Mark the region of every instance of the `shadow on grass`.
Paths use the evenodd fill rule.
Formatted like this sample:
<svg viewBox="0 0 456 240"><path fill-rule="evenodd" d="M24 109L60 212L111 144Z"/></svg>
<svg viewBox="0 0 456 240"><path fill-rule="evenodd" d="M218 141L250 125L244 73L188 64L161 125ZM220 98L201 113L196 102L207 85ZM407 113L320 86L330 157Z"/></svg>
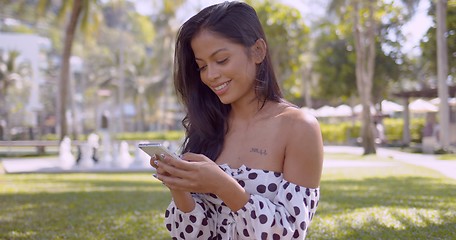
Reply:
<svg viewBox="0 0 456 240"><path fill-rule="evenodd" d="M164 210L170 201L170 195L168 191L161 183L155 181L87 179L85 183L81 183L79 179L50 179L55 180L53 184L48 179L40 180L36 178L32 178L13 182L19 186L18 193L0 193L0 239L139 239L169 239L169 235L163 224L164 216ZM22 188L21 184L38 188L44 184L45 191L30 192ZM34 179L36 185L31 185Z"/></svg>

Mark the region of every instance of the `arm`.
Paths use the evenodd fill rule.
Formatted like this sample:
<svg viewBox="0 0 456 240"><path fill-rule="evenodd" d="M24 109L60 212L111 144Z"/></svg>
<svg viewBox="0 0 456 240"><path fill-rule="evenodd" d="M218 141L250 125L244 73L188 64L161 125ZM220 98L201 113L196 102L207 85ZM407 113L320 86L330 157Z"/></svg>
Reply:
<svg viewBox="0 0 456 240"><path fill-rule="evenodd" d="M292 115L284 128L289 137L286 144L283 172L284 179L278 187L278 191L276 196L272 201L259 195L252 195L245 206L235 213L236 222L240 224L237 227L239 235L246 237L254 237L258 239L266 238L291 239L302 238L306 236L307 230L316 211L320 195L319 188L322 168L323 156L323 145L319 125L315 118L306 115L300 112L293 112Z"/></svg>
<svg viewBox="0 0 456 240"><path fill-rule="evenodd" d="M205 156L200 154L187 153L182 156L183 160L176 160L166 156L163 160L158 162L157 167L157 176L171 191L174 197L179 197L175 199L177 207L185 212L191 211L195 205L191 201L191 196L187 195L191 192L202 193L211 193L215 194L224 201L227 206L234 211L239 210L249 200L249 195L242 186L237 183L237 181L227 174L216 164Z"/></svg>
<svg viewBox="0 0 456 240"><path fill-rule="evenodd" d="M284 165L283 171L285 179L298 185L313 188L319 187L322 170L323 160L323 143L319 124L314 117L305 113L299 111L294 113L293 114L293 119L290 124L289 137L286 145Z"/></svg>
<svg viewBox="0 0 456 240"><path fill-rule="evenodd" d="M172 200L165 212L165 225L173 239L211 239L215 237L215 232L216 226L212 216L216 211L213 205L210 204L201 199L197 193L190 196L195 204L194 209L188 212L184 212L179 209L175 200Z"/></svg>
<svg viewBox="0 0 456 240"><path fill-rule="evenodd" d="M171 191L174 200L169 205L165 214L165 223L172 236L181 239L210 239L215 236L215 232L216 226L212 217L217 211L212 204L199 197L201 195L196 193L190 195L190 192L209 193L214 193L224 200L228 207L240 209L247 202L249 195L245 191L235 180L220 169L220 167L203 155L187 153L183 157L184 161L180 160L176 160L166 157L158 162L153 163L157 169L157 178L163 182Z"/></svg>

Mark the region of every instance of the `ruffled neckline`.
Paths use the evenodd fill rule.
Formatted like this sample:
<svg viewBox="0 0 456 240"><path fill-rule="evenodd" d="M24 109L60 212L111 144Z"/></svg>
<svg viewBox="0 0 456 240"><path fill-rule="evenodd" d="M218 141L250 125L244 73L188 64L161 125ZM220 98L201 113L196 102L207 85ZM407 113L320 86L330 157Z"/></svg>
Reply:
<svg viewBox="0 0 456 240"><path fill-rule="evenodd" d="M280 172L269 170L260 169L252 168L249 167L244 164L243 164L238 168L234 168L229 165L230 164L225 163L217 165L223 169L229 169L232 171L238 171L239 173L239 170L251 171L260 172L268 173L272 173L277 176L279 176L283 174L284 173Z"/></svg>

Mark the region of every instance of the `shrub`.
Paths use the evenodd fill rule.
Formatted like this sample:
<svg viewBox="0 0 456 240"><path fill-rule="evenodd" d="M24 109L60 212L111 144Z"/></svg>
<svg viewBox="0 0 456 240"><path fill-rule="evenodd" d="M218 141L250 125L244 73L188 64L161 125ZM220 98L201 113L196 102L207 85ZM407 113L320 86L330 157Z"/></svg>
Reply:
<svg viewBox="0 0 456 240"><path fill-rule="evenodd" d="M335 124L321 123L320 124L322 135L325 143L340 144L344 144L356 142L356 139L361 136L361 124L360 120L353 123L349 122L343 122ZM391 118L385 118L383 121L385 132L385 138L388 143L397 143L402 141L403 137L403 125L404 127L403 119ZM422 135L422 131L424 127L425 121L424 119L411 119L410 124L410 136L412 142L421 143Z"/></svg>

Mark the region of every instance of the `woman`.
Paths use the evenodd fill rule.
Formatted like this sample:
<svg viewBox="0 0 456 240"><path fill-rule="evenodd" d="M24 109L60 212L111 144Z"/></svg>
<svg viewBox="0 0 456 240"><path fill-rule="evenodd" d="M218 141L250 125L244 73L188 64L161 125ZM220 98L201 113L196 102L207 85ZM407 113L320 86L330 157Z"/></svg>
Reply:
<svg viewBox="0 0 456 240"><path fill-rule="evenodd" d="M272 66L264 33L254 9L245 3L235 2L224 2L204 9L184 23L178 33L175 52L175 88L188 113L183 122L186 129L186 139L183 146L182 160L174 160L168 156L156 156L151 159L151 165L157 169L156 177L170 189L173 199L165 213L166 226L174 239L304 239L318 204L320 179L322 168L322 141L318 121L283 100Z"/></svg>

